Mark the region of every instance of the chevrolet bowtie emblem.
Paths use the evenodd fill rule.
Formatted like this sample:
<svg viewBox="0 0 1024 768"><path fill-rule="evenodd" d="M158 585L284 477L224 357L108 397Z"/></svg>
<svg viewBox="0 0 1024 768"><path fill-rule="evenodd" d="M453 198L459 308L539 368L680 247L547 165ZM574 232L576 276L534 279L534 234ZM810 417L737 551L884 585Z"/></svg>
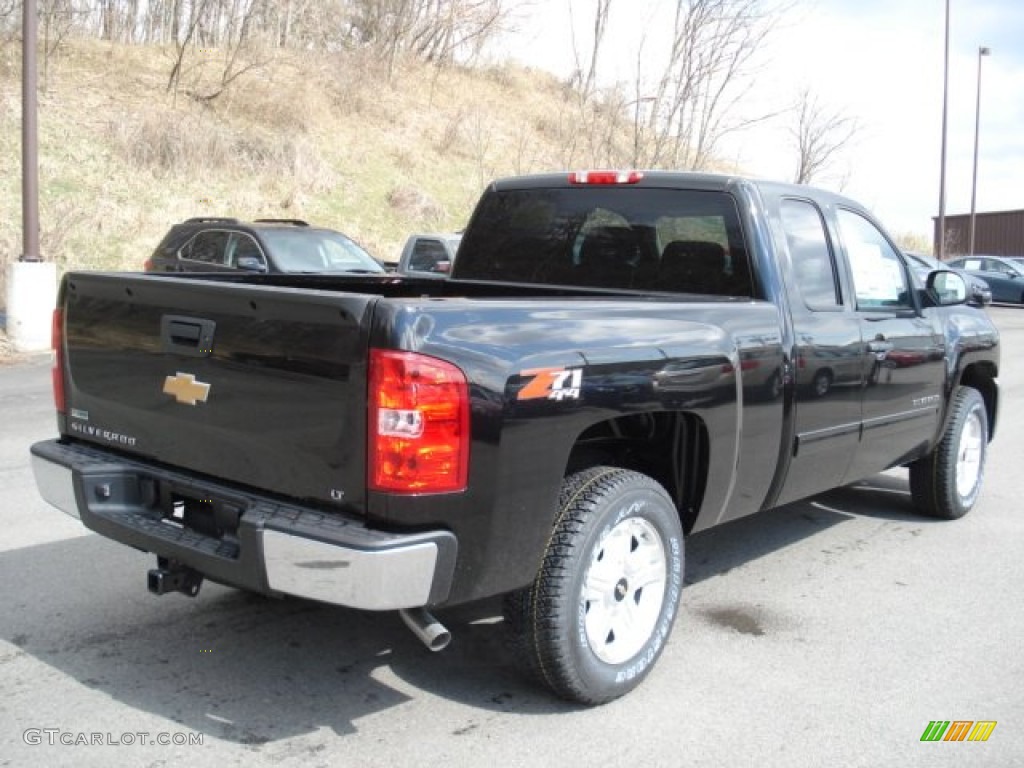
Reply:
<svg viewBox="0 0 1024 768"><path fill-rule="evenodd" d="M174 396L177 402L194 406L199 402L206 402L208 397L211 385L197 380L193 374L178 372L173 376L167 376L164 383L163 393Z"/></svg>

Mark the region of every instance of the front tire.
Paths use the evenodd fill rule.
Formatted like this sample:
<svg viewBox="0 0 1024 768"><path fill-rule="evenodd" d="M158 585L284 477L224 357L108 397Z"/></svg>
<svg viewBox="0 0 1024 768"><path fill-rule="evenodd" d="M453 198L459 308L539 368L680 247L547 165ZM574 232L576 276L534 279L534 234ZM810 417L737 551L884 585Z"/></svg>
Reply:
<svg viewBox="0 0 1024 768"><path fill-rule="evenodd" d="M540 569L532 585L505 598L505 616L519 663L562 698L585 704L601 704L631 691L644 679L665 647L677 612L683 581L683 536L677 509L662 486L643 474L612 467L593 467L565 478L560 494L560 512Z"/></svg>
<svg viewBox="0 0 1024 768"><path fill-rule="evenodd" d="M833 378L831 372L825 368L815 373L812 384L813 393L817 397L823 397L828 393L831 388Z"/></svg>
<svg viewBox="0 0 1024 768"><path fill-rule="evenodd" d="M955 391L951 414L942 438L931 453L910 465L910 484L912 498L918 510L926 515L943 519L957 519L964 516L973 506L980 492L983 480L989 433L987 412L983 398L976 389L961 386Z"/></svg>

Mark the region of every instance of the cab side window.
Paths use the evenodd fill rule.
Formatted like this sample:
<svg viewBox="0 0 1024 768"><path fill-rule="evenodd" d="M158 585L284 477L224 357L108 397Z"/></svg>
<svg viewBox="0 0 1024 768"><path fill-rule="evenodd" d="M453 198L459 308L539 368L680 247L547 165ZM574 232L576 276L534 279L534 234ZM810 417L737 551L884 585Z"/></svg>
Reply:
<svg viewBox="0 0 1024 768"><path fill-rule="evenodd" d="M858 309L899 309L912 307L911 296L902 262L894 247L874 224L859 214L845 209L838 209L838 217L840 232L850 264Z"/></svg>
<svg viewBox="0 0 1024 768"><path fill-rule="evenodd" d="M437 240L424 238L417 241L414 246L409 263L409 270L428 272L441 272L445 271L442 266L442 262L449 262L449 256L442 243Z"/></svg>
<svg viewBox="0 0 1024 768"><path fill-rule="evenodd" d="M808 308L815 311L834 310L842 306L842 298L837 278L835 263L821 216L816 206L806 200L786 199L781 202L781 215L798 290Z"/></svg>
<svg viewBox="0 0 1024 768"><path fill-rule="evenodd" d="M240 259L256 259L265 269L266 263L262 251L258 243L249 235L245 233L233 233L228 249L228 257L227 261L230 266L238 267Z"/></svg>
<svg viewBox="0 0 1024 768"><path fill-rule="evenodd" d="M1008 277L1015 277L1016 273L1009 267L1005 264L994 259L984 259L982 267L983 270L993 272Z"/></svg>
<svg viewBox="0 0 1024 768"><path fill-rule="evenodd" d="M208 231L197 234L181 251L181 257L187 259L213 265L224 266L227 262L227 246L230 233L225 231Z"/></svg>

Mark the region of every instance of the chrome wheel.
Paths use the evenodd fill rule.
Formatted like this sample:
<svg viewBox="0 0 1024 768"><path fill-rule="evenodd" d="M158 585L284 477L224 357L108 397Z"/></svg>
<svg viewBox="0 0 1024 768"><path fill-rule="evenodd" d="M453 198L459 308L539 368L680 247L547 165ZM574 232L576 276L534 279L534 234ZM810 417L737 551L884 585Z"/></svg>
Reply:
<svg viewBox="0 0 1024 768"><path fill-rule="evenodd" d="M815 376L813 382L814 394L819 397L822 397L827 394L830 388L832 379L831 374L826 371L820 371Z"/></svg>
<svg viewBox="0 0 1024 768"><path fill-rule="evenodd" d="M956 491L963 498L968 498L974 493L980 480L983 463L985 432L981 419L980 409L975 409L970 412L964 424L959 443L956 465Z"/></svg>
<svg viewBox="0 0 1024 768"><path fill-rule="evenodd" d="M587 641L594 654L606 664L619 664L635 656L650 639L661 612L665 594L667 567L664 543L656 528L645 519L632 517L621 521L609 530L595 547L593 557L583 581L582 596Z"/></svg>

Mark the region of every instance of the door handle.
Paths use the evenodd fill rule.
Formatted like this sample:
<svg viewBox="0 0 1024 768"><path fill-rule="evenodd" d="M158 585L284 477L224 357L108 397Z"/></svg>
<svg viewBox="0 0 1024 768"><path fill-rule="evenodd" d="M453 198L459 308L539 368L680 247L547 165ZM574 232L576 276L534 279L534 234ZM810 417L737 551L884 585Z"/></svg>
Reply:
<svg viewBox="0 0 1024 768"><path fill-rule="evenodd" d="M164 315L161 319L161 333L162 351L196 357L206 357L212 353L214 335L216 323L208 319L171 315Z"/></svg>

